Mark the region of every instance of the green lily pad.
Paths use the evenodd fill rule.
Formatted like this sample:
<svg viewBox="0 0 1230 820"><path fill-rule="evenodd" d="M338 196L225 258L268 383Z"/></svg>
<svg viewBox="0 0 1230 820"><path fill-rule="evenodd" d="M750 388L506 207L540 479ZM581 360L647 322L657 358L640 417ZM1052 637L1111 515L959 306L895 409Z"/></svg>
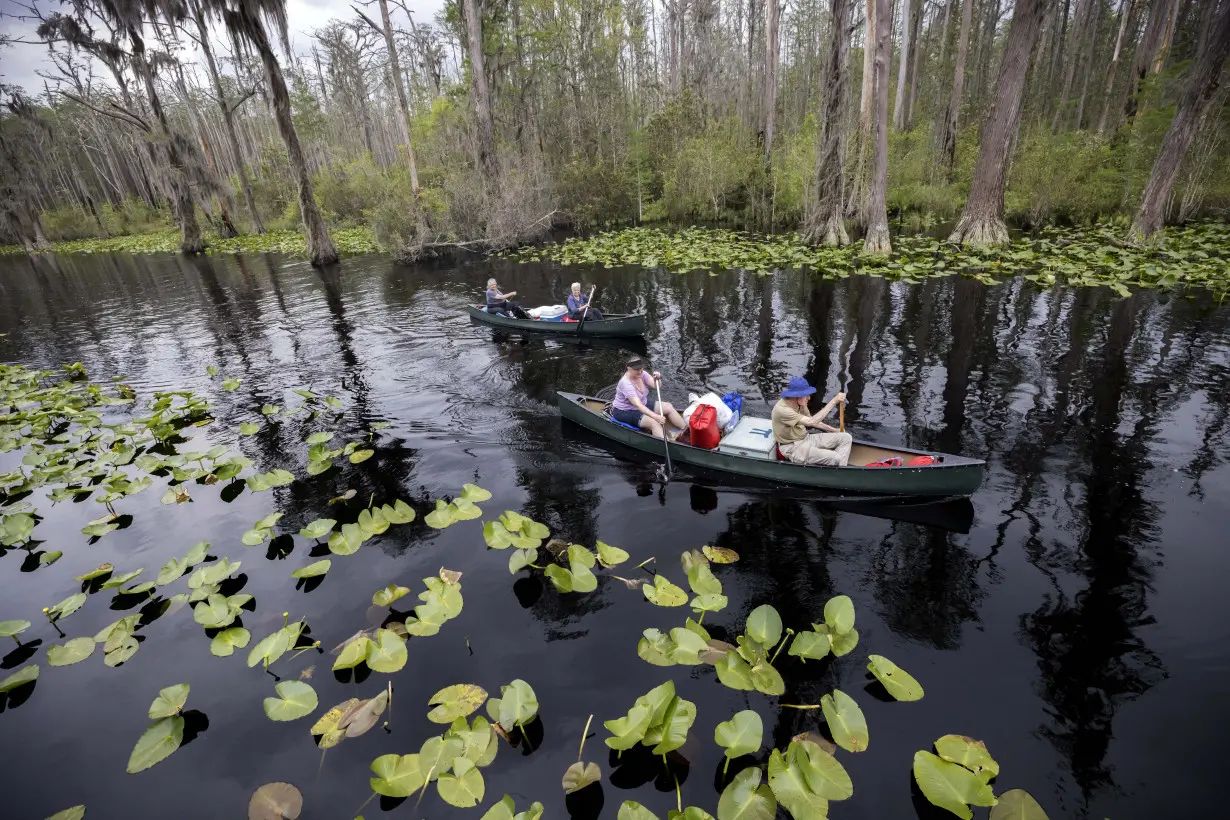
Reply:
<svg viewBox="0 0 1230 820"><path fill-rule="evenodd" d="M939 757L950 762L963 766L985 781L992 779L998 775L1000 770L999 764L991 756L984 743L965 736L950 734L939 738L935 744Z"/></svg>
<svg viewBox="0 0 1230 820"><path fill-rule="evenodd" d="M741 770L723 791L719 800L717 813L719 820L773 820L777 810L777 801L768 785L762 783L762 773L760 767L752 767Z"/></svg>
<svg viewBox="0 0 1230 820"><path fill-rule="evenodd" d="M437 782L437 788L441 798L451 805L461 808L473 807L480 803L485 793L485 784L481 773L473 763L462 756L454 760L451 773L441 775Z"/></svg>
<svg viewBox="0 0 1230 820"><path fill-rule="evenodd" d="M151 724L141 736L131 753L126 769L129 774L136 774L153 766L165 759L181 746L185 722L183 717L177 715L160 719Z"/></svg>
<svg viewBox="0 0 1230 820"><path fill-rule="evenodd" d="M237 648L245 648L249 643L251 636L250 630L240 627L233 627L222 631L213 637L210 646L210 653L218 657L226 657L232 655Z"/></svg>
<svg viewBox="0 0 1230 820"><path fill-rule="evenodd" d="M22 668L0 681L0 693L6 693L38 680L40 669L37 664L32 664Z"/></svg>
<svg viewBox="0 0 1230 820"><path fill-rule="evenodd" d="M656 575L653 585L646 584L641 588L646 599L658 606L669 607L683 606L688 603L688 596L684 590L672 583L662 575Z"/></svg>
<svg viewBox="0 0 1230 820"><path fill-rule="evenodd" d="M47 660L49 666L65 666L74 664L86 659L93 653L96 643L92 638L80 637L69 640L62 646L56 645L49 646L47 650Z"/></svg>
<svg viewBox="0 0 1230 820"><path fill-rule="evenodd" d="M271 782L263 785L256 790L250 799L248 810L248 820L297 820L302 810L303 799L301 793L294 785L284 782Z"/></svg>
<svg viewBox="0 0 1230 820"><path fill-rule="evenodd" d="M387 754L374 759L370 767L375 776L369 779L370 788L377 794L393 798L403 798L411 796L426 784L426 777L420 766L420 755L416 754L403 755Z"/></svg>
<svg viewBox="0 0 1230 820"><path fill-rule="evenodd" d="M833 693L824 695L821 700L822 711L834 741L842 748L852 752L866 751L869 740L868 731L865 718L861 710L853 699L840 690L834 689Z"/></svg>
<svg viewBox="0 0 1230 820"><path fill-rule="evenodd" d="M567 767L562 779L562 786L565 793L570 794L581 790L601 780L601 770L595 762L585 763L578 761Z"/></svg>
<svg viewBox="0 0 1230 820"><path fill-rule="evenodd" d="M291 578L304 579L321 576L327 573L331 567L331 559L323 559L296 570L291 573Z"/></svg>
<svg viewBox="0 0 1230 820"><path fill-rule="evenodd" d="M924 692L922 686L910 675L882 655L869 655L868 669L894 698L899 701L916 701L922 699Z"/></svg>
<svg viewBox="0 0 1230 820"><path fill-rule="evenodd" d="M994 806L997 802L989 785L973 774L970 770L925 751L917 751L914 757L913 771L915 779L924 796L934 805L952 812L964 820L971 820L973 814L968 805L985 806Z"/></svg>
<svg viewBox="0 0 1230 820"><path fill-rule="evenodd" d="M763 723L758 713L750 710L744 710L737 713L728 721L719 723L715 728L714 741L725 749L725 758L732 759L744 755L757 753L760 749L763 741Z"/></svg>
<svg viewBox="0 0 1230 820"><path fill-rule="evenodd" d="M429 705L436 705L435 709L431 710L428 715L429 720L436 723L451 723L459 717L467 717L479 708L487 699L488 695L485 690L475 684L456 684L440 690L428 701Z"/></svg>
<svg viewBox="0 0 1230 820"><path fill-rule="evenodd" d="M31 626L31 622L23 620L10 620L0 622L0 638L5 638L12 637L25 631Z"/></svg>
<svg viewBox="0 0 1230 820"><path fill-rule="evenodd" d="M158 719L180 714L189 694L190 684L178 684L161 690L149 708L148 715L151 719Z"/></svg>
<svg viewBox="0 0 1230 820"><path fill-rule="evenodd" d="M310 539L319 539L329 534L337 522L333 519L317 519L311 522L301 529L299 534L304 537Z"/></svg>
<svg viewBox="0 0 1230 820"><path fill-rule="evenodd" d="M278 698L265 698L263 706L267 716L273 721L292 721L310 713L318 706L318 698L313 688L305 682L294 680L286 680L275 685L275 690L278 694Z"/></svg>
<svg viewBox="0 0 1230 820"><path fill-rule="evenodd" d="M390 674L398 671L404 667L408 658L408 653L405 639L388 629L381 629L376 632L375 639L368 642L366 650L366 664L372 671Z"/></svg>
<svg viewBox="0 0 1230 820"><path fill-rule="evenodd" d="M1029 793L1019 789L1013 789L999 795L997 804L991 809L990 820L1048 820L1046 813L1033 797Z"/></svg>

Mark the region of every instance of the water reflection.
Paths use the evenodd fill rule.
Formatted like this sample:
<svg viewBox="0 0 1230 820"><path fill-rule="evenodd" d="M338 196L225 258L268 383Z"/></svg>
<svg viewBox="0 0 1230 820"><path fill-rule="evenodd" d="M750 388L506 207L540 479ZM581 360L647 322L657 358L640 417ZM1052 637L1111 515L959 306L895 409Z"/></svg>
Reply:
<svg viewBox="0 0 1230 820"><path fill-rule="evenodd" d="M594 711L607 720L667 674L631 657L639 630L679 620L610 578L590 595L561 595L538 574L507 575L507 554L486 552L474 525L433 531L420 520L430 502L472 481L497 493L487 517L506 507L524 511L566 542L621 545L679 582L678 551L710 543L737 550L741 563L722 570L732 607L711 621L715 637L735 635L752 606L772 601L788 624L810 624L833 593L852 594L867 641L846 664L791 665L785 701L807 704L838 685L858 698L873 721L878 767L857 772L855 804L869 817L928 813L905 784L911 752L952 725L985 738L1054 816L1156 817L1171 807L1158 782L1179 783L1194 806L1216 806L1216 784L1193 778L1181 760L1217 750L1189 747L1174 726L1170 686L1220 704L1213 671L1226 664L1230 606L1219 597L1191 613L1180 590L1225 573L1224 559L1188 534L1230 530L1225 442L1230 423L1230 313L1199 294L1139 294L1122 300L1102 291L951 279L906 286L870 276L828 281L812 273L684 275L487 262L407 268L368 258L318 272L277 255L186 258L102 256L0 260L0 359L47 366L80 359L95 376L124 375L141 393L185 387L209 393L216 421L200 435L239 450L263 469L291 468L299 481L258 495L237 484L217 499L200 488L192 522L227 553L250 522L276 509L290 532L323 515L351 522L369 502L410 501L421 518L379 540L375 558L340 563L306 596L285 578L293 565L327 555L327 548L282 538L243 557L258 604L248 628L265 635L289 608L312 619L327 646L341 639L331 618L360 629L372 591L394 580L412 587L442 564L466 570L466 617L453 636L414 642L423 669L487 686L534 671L540 696L556 710L539 745L564 760L577 742L558 723ZM554 390L594 391L615 382L629 353L647 355L666 377L664 398L679 403L689 389L742 390L747 412L765 416L791 374L849 396L846 423L862 437L976 455L988 460L987 484L971 501L912 509L867 505L684 472L667 486L655 480L656 461L559 422ZM647 340L580 343L506 333L473 323L459 310L493 274L530 304L559 302L574 279L596 282L604 310L647 314ZM192 641L168 641L167 632L187 628L158 603L140 601L146 645L122 670L48 670L18 711L8 695L4 731L45 761L38 745L58 686L129 685L145 663L196 664ZM815 715L728 693L706 671L675 671L704 716L693 733L702 736L727 712L751 706L765 714L776 746L818 725ZM129 528L87 549L154 567L184 546L159 529L157 500L139 499ZM867 651L879 651L926 676L927 700L908 714L878 701L861 671ZM8 556L0 565L5 598L24 613L65 597L61 576ZM556 772L541 773L526 762L498 787L548 803L548 813L594 816L605 798L560 799ZM125 724L76 747L57 741L101 815L121 811L119 800L83 761L127 753L97 740L132 732ZM307 480L305 436L317 428L335 430L334 444L373 442L376 456ZM241 726L219 702L208 741L180 754L243 737L264 760L284 760L305 750ZM711 807L720 759L704 736L688 757L700 776L686 778L684 803ZM358 804L341 784L368 776L362 759L353 771L312 786L321 813L345 813ZM340 398L344 408L262 418L261 404L297 405L293 387ZM675 786L657 765L638 773L631 759L606 788L637 787L636 798ZM73 544L80 526L54 523L87 508L63 504L47 522L51 543ZM191 787L169 764L152 779L151 799ZM0 658L0 669L16 669L36 656L49 632ZM246 687L216 665L197 670L201 686ZM248 757L239 756L212 784L247 783ZM510 648L480 643L492 621L514 630ZM227 394L203 370L212 362L244 385ZM414 703L441 687L398 677ZM13 800L43 810L41 793L18 784ZM145 709L135 691L119 693L122 714ZM340 702L355 684L324 678ZM195 818L235 812L203 803ZM241 421L261 421L256 435L238 436ZM25 767L14 782L38 784L38 772ZM89 632L87 608L72 625ZM1125 737L1152 738L1145 749Z"/></svg>

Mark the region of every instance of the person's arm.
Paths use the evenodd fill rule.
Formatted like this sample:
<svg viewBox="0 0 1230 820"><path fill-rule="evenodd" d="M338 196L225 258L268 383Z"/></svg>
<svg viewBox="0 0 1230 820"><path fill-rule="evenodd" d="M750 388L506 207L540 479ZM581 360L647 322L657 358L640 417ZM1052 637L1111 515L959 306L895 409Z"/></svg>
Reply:
<svg viewBox="0 0 1230 820"><path fill-rule="evenodd" d="M567 306L570 311L575 312L579 310L580 306L577 299L574 295L570 294L567 299Z"/></svg>
<svg viewBox="0 0 1230 820"><path fill-rule="evenodd" d="M650 390L655 389L658 385L661 379L661 375L660 371L655 371L651 374L645 371L642 376L643 381Z"/></svg>
<svg viewBox="0 0 1230 820"><path fill-rule="evenodd" d="M807 419L806 423L808 426L815 427L831 432L838 432L838 430L822 422L840 402L844 402L846 397L843 392L838 392L821 410Z"/></svg>
<svg viewBox="0 0 1230 820"><path fill-rule="evenodd" d="M644 404L634 392L628 395L628 401L635 408L643 414L660 423L665 423L665 416L655 412Z"/></svg>

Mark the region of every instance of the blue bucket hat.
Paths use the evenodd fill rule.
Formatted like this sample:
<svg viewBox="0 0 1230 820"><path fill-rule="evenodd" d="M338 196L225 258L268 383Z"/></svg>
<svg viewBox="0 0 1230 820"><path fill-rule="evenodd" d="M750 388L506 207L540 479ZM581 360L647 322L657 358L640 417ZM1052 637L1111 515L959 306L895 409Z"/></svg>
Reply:
<svg viewBox="0 0 1230 820"><path fill-rule="evenodd" d="M805 378L801 377L792 377L787 386L782 392L781 396L784 398L799 398L809 396L815 393L816 389L809 384Z"/></svg>

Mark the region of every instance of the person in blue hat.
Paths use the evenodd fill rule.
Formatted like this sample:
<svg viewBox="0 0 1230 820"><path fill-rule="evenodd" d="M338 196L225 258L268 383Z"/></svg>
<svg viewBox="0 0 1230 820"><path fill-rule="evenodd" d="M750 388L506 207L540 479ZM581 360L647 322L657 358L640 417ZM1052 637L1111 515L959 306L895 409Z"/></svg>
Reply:
<svg viewBox="0 0 1230 820"><path fill-rule="evenodd" d="M780 453L792 463L803 465L846 466L851 452L852 437L825 423L825 419L839 403L845 401L845 393L839 392L817 413L809 414L809 398L817 391L802 377L792 377L771 414L773 431ZM812 432L807 428L815 428L819 432Z"/></svg>

